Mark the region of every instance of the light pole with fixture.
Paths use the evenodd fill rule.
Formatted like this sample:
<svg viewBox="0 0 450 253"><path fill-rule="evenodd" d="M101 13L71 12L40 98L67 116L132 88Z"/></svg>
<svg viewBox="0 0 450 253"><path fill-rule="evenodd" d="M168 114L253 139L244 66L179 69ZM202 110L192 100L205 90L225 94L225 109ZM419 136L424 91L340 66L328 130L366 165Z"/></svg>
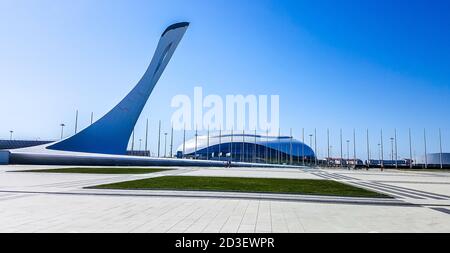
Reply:
<svg viewBox="0 0 450 253"><path fill-rule="evenodd" d="M198 129L196 125L195 136L195 146L194 155L194 159L197 159L197 143L198 139L197 141L198 135Z"/></svg>
<svg viewBox="0 0 450 253"><path fill-rule="evenodd" d="M173 137L174 129L172 124L171 130L171 134L170 147L169 156L172 157L173 157Z"/></svg>
<svg viewBox="0 0 450 253"><path fill-rule="evenodd" d="M164 158L168 157L167 156L167 133L164 133Z"/></svg>
<svg viewBox="0 0 450 253"><path fill-rule="evenodd" d="M355 168L356 168L357 163L356 160L357 160L356 155L356 132L354 128L353 130L353 156Z"/></svg>
<svg viewBox="0 0 450 253"><path fill-rule="evenodd" d="M329 130L327 127L327 158L328 156L327 161L327 167L329 167L330 155L330 137Z"/></svg>
<svg viewBox="0 0 450 253"><path fill-rule="evenodd" d="M318 163L317 158L318 154L316 153L318 152L317 149L317 131L315 127L314 132L314 144L315 160L315 166L317 166L317 161Z"/></svg>
<svg viewBox="0 0 450 253"><path fill-rule="evenodd" d="M343 149L342 134L342 129L340 129L340 167L343 167Z"/></svg>
<svg viewBox="0 0 450 253"><path fill-rule="evenodd" d="M160 149L161 133L161 120L159 120L158 135L158 143L157 156L159 159L160 155Z"/></svg>
<svg viewBox="0 0 450 253"><path fill-rule="evenodd" d="M395 150L395 167L397 170L398 166L398 153L397 138L397 131L395 128L394 132L394 136Z"/></svg>
<svg viewBox="0 0 450 253"><path fill-rule="evenodd" d="M425 154L424 152L425 164L425 169L429 168L428 167L427 151L427 141L426 134L426 130L425 128L423 133L424 135L424 148Z"/></svg>
<svg viewBox="0 0 450 253"><path fill-rule="evenodd" d="M350 140L346 140L347 148L347 163L346 161L347 164L348 169L349 167L349 146Z"/></svg>
<svg viewBox="0 0 450 253"><path fill-rule="evenodd" d="M310 147L312 150L313 145L312 147L312 138L313 134L309 134L310 140ZM311 165L311 160L309 162ZM316 155L315 153L314 155Z"/></svg>
<svg viewBox="0 0 450 253"><path fill-rule="evenodd" d="M409 145L410 161L410 169L414 168L413 167L413 161L412 148L411 133L411 129L409 128Z"/></svg>
<svg viewBox="0 0 450 253"><path fill-rule="evenodd" d="M366 145L367 151L367 166L366 170L368 170L370 167L370 150L369 135L369 131L370 130L366 129L366 141L367 147Z"/></svg>
<svg viewBox="0 0 450 253"><path fill-rule="evenodd" d="M391 144L391 161L395 160L394 159L394 138L392 137L390 138Z"/></svg>
<svg viewBox="0 0 450 253"><path fill-rule="evenodd" d="M381 152L381 171L385 170L384 169L384 153L383 138L383 131L381 128L380 132L380 136Z"/></svg>
<svg viewBox="0 0 450 253"><path fill-rule="evenodd" d="M76 135L78 128L78 110L76 110L75 124L75 128L74 131Z"/></svg>
<svg viewBox="0 0 450 253"><path fill-rule="evenodd" d="M60 124L61 128L61 136L60 138L62 141L63 137L64 127L66 125L63 123Z"/></svg>
<svg viewBox="0 0 450 253"><path fill-rule="evenodd" d="M147 117L146 122L146 126L145 141L145 150L147 153L148 149L148 125L149 121Z"/></svg>
<svg viewBox="0 0 450 253"><path fill-rule="evenodd" d="M380 161L381 163L381 144L380 143L376 144L378 145L378 158Z"/></svg>
<svg viewBox="0 0 450 253"><path fill-rule="evenodd" d="M183 133L183 151L182 158L183 158L185 157L185 153L186 149L185 151L186 136L186 124L184 124Z"/></svg>
<svg viewBox="0 0 450 253"><path fill-rule="evenodd" d="M439 138L440 154L440 169L443 169L443 160L442 145L442 139L441 130L439 127Z"/></svg>

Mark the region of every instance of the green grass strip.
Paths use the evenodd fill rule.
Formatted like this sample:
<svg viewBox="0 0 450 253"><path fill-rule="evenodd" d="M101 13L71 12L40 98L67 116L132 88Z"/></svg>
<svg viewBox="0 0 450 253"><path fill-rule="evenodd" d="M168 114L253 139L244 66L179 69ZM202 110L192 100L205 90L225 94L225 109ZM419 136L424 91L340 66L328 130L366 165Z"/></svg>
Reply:
<svg viewBox="0 0 450 253"><path fill-rule="evenodd" d="M389 196L379 193L337 182L329 180L295 179L256 178L220 177L173 176L165 176L163 177L151 178L89 187L89 188L106 189L137 189L190 190L215 191L248 192L298 194L356 197L390 198Z"/></svg>

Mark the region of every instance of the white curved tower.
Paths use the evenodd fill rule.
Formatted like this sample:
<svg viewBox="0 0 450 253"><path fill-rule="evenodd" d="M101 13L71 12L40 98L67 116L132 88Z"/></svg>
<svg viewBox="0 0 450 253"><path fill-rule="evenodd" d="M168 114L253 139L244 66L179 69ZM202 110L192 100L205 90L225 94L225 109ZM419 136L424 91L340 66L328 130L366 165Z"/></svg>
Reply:
<svg viewBox="0 0 450 253"><path fill-rule="evenodd" d="M60 141L48 146L47 149L92 153L113 154L125 154L129 139L136 123L152 91L170 60L189 25L187 22L172 24L163 32L153 57L147 70L139 82L125 98L109 112L93 124L80 132L64 140Z"/></svg>

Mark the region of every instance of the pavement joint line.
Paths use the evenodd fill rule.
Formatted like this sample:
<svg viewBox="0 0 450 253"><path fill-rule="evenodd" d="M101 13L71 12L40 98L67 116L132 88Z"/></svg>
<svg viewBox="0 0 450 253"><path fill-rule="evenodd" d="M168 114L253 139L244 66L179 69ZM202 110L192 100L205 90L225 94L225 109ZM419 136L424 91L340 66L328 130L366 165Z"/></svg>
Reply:
<svg viewBox="0 0 450 253"><path fill-rule="evenodd" d="M422 204L423 207L431 208L432 207L450 207L450 204Z"/></svg>
<svg viewBox="0 0 450 253"><path fill-rule="evenodd" d="M418 190L401 187L389 185L373 182L370 183L381 187L385 187L389 189L407 192L413 194L417 195L434 199L443 200L447 200L450 196L443 195L426 192Z"/></svg>
<svg viewBox="0 0 450 253"><path fill-rule="evenodd" d="M335 179L333 178L325 175L321 175L320 173L311 173L314 175L324 179Z"/></svg>
<svg viewBox="0 0 450 253"><path fill-rule="evenodd" d="M32 195L28 194L12 194L11 196L5 197L0 197L0 201L4 201L16 199L30 197L32 197Z"/></svg>
<svg viewBox="0 0 450 253"><path fill-rule="evenodd" d="M348 179L343 179L338 177L334 174L329 173L327 174L326 175L326 176L337 180L346 180Z"/></svg>
<svg viewBox="0 0 450 253"><path fill-rule="evenodd" d="M366 182L364 182L360 180L355 180L353 181L339 181L339 182L357 187L361 187L365 189L388 195L395 198L396 199L403 199L408 198L409 194L408 196L406 196L403 194L396 192L388 190L386 190L382 188L373 186Z"/></svg>
<svg viewBox="0 0 450 253"><path fill-rule="evenodd" d="M410 196L410 198L421 199L425 199L429 198L443 200L445 199L439 198L433 198L429 196L426 196L422 194L416 193L412 191L407 191L403 189L393 188L395 187L389 187L385 185L380 185L372 182L366 181L367 182L361 181L358 182L361 184L363 184L368 186L369 187L373 187L384 191L389 192L400 194L407 197Z"/></svg>
<svg viewBox="0 0 450 253"><path fill-rule="evenodd" d="M355 178L349 177L338 174L337 173L323 172L325 174L329 176L344 180L358 180Z"/></svg>
<svg viewBox="0 0 450 253"><path fill-rule="evenodd" d="M241 217L241 219L239 223L237 231L239 231L242 225L242 223L244 219L245 215L247 212L248 208L250 204L250 202L248 202L244 211Z"/></svg>
<svg viewBox="0 0 450 253"><path fill-rule="evenodd" d="M302 195L295 196L282 194L263 194L255 193L235 194L237 193L227 194L229 192L203 192L203 194L199 194L199 192L188 192L184 191L168 192L159 191L159 192L136 193L100 192L93 192L92 190L87 192L75 191L56 192L46 191L8 191L8 192L21 193L38 194L61 195L97 196L106 196L127 197L131 196L138 197L163 197L186 198L197 198L220 199L236 199L259 200L278 201L301 202L323 203L340 204L369 205L394 206L420 206L422 205L407 202L395 199L355 198L332 196ZM5 191L1 190L1 192L7 192Z"/></svg>
<svg viewBox="0 0 450 253"><path fill-rule="evenodd" d="M183 219L181 219L178 221L172 224L172 226L171 226L166 230L168 231L172 230L177 225L181 223L185 222L185 219L190 216L194 213L198 212L200 210L201 212L202 207L200 206L196 208L195 208L189 212L189 213L185 215Z"/></svg>
<svg viewBox="0 0 450 253"><path fill-rule="evenodd" d="M221 213L222 212L216 212L216 215L215 213L214 218L209 221L203 228L201 232L204 233L207 228L212 224L212 221L217 219ZM224 203L220 204L223 206L226 204Z"/></svg>
<svg viewBox="0 0 450 253"><path fill-rule="evenodd" d="M357 175L366 176L381 176L379 175L390 177L402 177L406 176L415 177L432 177L434 176L415 173L397 172L392 172L388 171L382 172L382 174L381 175L379 170L378 172L374 173L375 172L362 172ZM343 174L350 174L352 173L348 173L348 171L337 171ZM436 176L440 176L442 175L433 175ZM329 172L325 170L321 170L327 172ZM441 176L443 177L447 177L448 176Z"/></svg>
<svg viewBox="0 0 450 253"><path fill-rule="evenodd" d="M368 182L357 182L359 183L354 182L353 183L366 186L367 187L377 189L381 191L382 191L398 195L408 198L415 199L419 199L423 200L427 198L420 197L416 195L406 193L402 191L398 190L388 189L384 188L381 186L374 185Z"/></svg>
<svg viewBox="0 0 450 253"><path fill-rule="evenodd" d="M383 187L406 194L411 194L428 198L439 200L448 200L449 196L440 194L436 194L419 190L396 186L370 181L363 181L358 179L340 175L333 173L325 172L326 176L329 176L336 179L342 178L344 180L355 180L367 185L374 185L374 187ZM385 190L389 193L391 191Z"/></svg>
<svg viewBox="0 0 450 253"><path fill-rule="evenodd" d="M260 210L260 206L261 202L259 199L258 203L257 212L255 223L254 229L254 233L256 233L256 229L258 222Z"/></svg>
<svg viewBox="0 0 450 253"><path fill-rule="evenodd" d="M449 214L450 216L450 209L444 208L430 208L430 209L441 212L447 214Z"/></svg>
<svg viewBox="0 0 450 253"><path fill-rule="evenodd" d="M364 182L356 181L352 181L354 182L346 181L348 182L343 182L341 183L346 183L350 185L358 187L362 187L362 188L380 193L385 194L387 194L397 199L404 199L405 197L405 196L395 192L389 191L384 190L377 187L373 187L369 185L364 184ZM390 193L387 193L388 192Z"/></svg>
<svg viewBox="0 0 450 253"><path fill-rule="evenodd" d="M441 184L445 185L449 184L450 186L450 183L446 182L432 182L414 181L396 181L378 180L372 180L372 182L385 183L391 183L408 184L434 184L438 185Z"/></svg>
<svg viewBox="0 0 450 253"><path fill-rule="evenodd" d="M403 193L407 193L415 195L438 200L447 200L450 196L438 194L436 194L428 192L402 187L379 183L372 181L363 181L358 179L354 179L355 181L363 183L367 185L372 185L375 187L383 187L396 191Z"/></svg>
<svg viewBox="0 0 450 253"><path fill-rule="evenodd" d="M395 194L396 193L394 192L398 192L398 195L405 196L409 196L412 198L417 198L419 199L423 197L428 198L430 198L438 200L447 200L449 196L431 193L418 190L395 186L384 184L368 181L364 181L357 179L344 176L333 173L325 172L326 176L322 174L322 176L327 177L327 176L340 181L344 183L342 180L353 180L374 188ZM391 189L389 190L385 189L381 189L384 187L385 188ZM353 182L357 184L359 183Z"/></svg>

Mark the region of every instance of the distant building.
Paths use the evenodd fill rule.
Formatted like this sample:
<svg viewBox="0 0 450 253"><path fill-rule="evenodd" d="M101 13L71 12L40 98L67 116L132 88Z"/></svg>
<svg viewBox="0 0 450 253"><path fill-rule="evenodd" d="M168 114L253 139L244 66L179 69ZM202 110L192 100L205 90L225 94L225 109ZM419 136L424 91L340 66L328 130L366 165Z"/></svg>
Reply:
<svg viewBox="0 0 450 253"><path fill-rule="evenodd" d="M366 161L365 164L370 166L371 167L382 167L380 166L387 167L396 167L394 166L401 167L409 167L413 161L409 159L393 160L376 160L373 159Z"/></svg>
<svg viewBox="0 0 450 253"><path fill-rule="evenodd" d="M150 151L138 150L127 150L126 155L133 156L138 156L149 157L150 155Z"/></svg>
<svg viewBox="0 0 450 253"><path fill-rule="evenodd" d="M441 161L441 153L428 153L426 159L427 157L426 162L429 165L440 165ZM445 165L449 166L450 164L450 153L442 153L442 164ZM425 163L425 157L422 157L421 159L421 163Z"/></svg>
<svg viewBox="0 0 450 253"><path fill-rule="evenodd" d="M323 163L324 165L333 167L348 166L355 167L364 165L364 163L362 160L358 159L348 159L338 158L326 157Z"/></svg>

